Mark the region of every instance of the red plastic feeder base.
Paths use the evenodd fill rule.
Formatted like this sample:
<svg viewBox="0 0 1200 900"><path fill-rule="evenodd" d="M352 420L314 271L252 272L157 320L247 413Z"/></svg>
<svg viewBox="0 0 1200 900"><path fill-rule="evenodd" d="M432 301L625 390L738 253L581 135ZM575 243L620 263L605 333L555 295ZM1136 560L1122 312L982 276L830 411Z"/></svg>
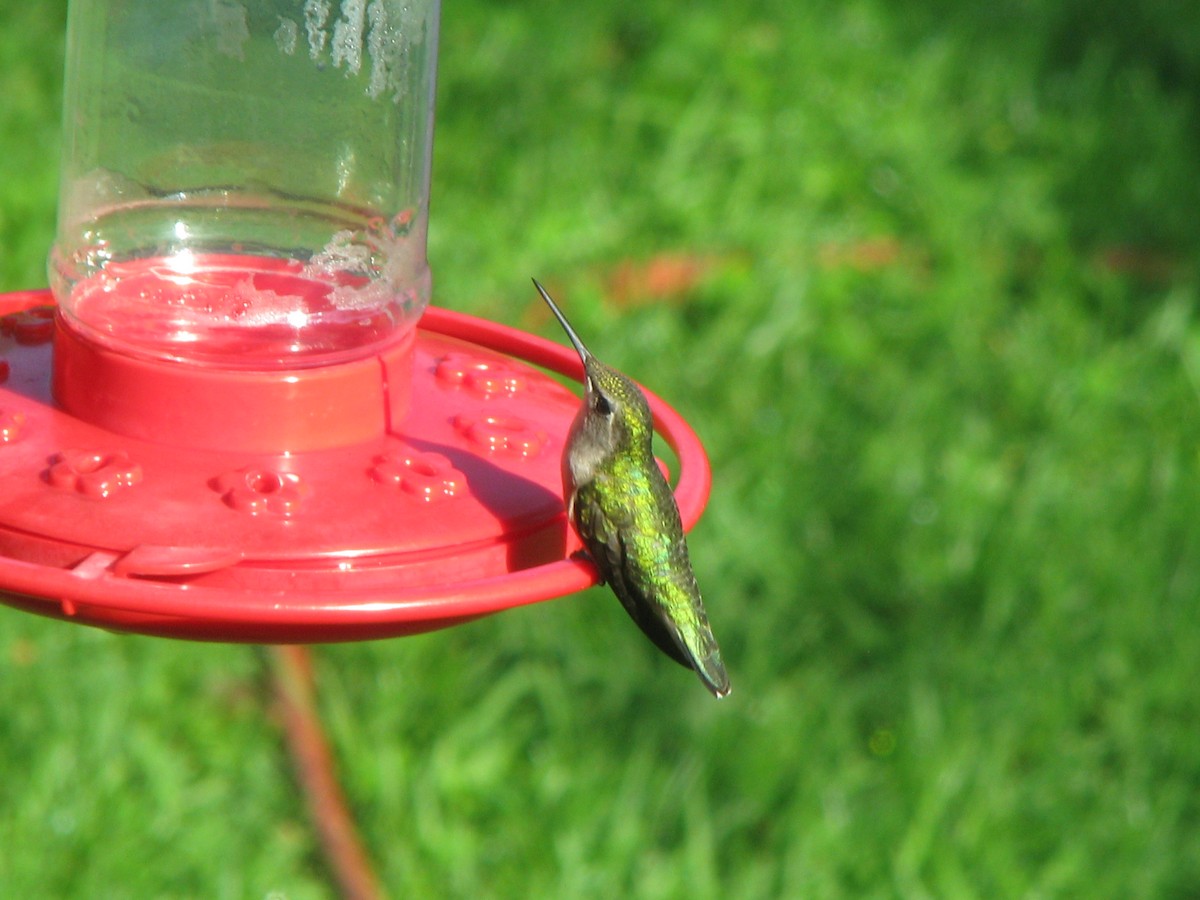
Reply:
<svg viewBox="0 0 1200 900"><path fill-rule="evenodd" d="M431 307L422 318L415 339L354 363L286 373L190 374L182 367L111 357L57 324L50 294L39 290L0 296L0 601L30 611L118 630L193 639L269 643L355 640L418 633L580 590L596 582L593 567L569 556L579 546L564 514L560 469L563 442L579 398L534 365L579 379L582 367L571 349L500 325ZM686 528L697 520L709 495L710 470L697 436L673 410L649 394L658 429L680 458L676 493ZM297 379L307 379L303 416L288 413ZM211 427L226 416L227 429Z"/></svg>

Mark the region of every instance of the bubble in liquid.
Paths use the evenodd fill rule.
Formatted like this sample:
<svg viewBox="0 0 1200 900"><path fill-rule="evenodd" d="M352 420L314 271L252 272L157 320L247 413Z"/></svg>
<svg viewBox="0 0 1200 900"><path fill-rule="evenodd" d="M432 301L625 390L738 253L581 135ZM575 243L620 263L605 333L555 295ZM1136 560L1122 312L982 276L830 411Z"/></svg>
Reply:
<svg viewBox="0 0 1200 900"><path fill-rule="evenodd" d="M340 68L344 62L349 73L357 74L361 68L363 26L366 12L365 0L344 0L341 9L342 17L334 26L331 49L333 64Z"/></svg>
<svg viewBox="0 0 1200 900"><path fill-rule="evenodd" d="M292 20L280 17L280 24L274 34L274 39L280 51L289 56L294 55L298 43L299 33L299 26Z"/></svg>

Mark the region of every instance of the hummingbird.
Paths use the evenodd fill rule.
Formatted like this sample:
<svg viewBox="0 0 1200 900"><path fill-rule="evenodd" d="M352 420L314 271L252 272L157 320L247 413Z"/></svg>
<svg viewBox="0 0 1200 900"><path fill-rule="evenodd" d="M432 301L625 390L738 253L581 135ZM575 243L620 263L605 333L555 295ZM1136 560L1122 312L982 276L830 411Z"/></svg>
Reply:
<svg viewBox="0 0 1200 900"><path fill-rule="evenodd" d="M568 520L574 525L603 582L608 583L632 619L658 648L687 668L692 668L712 694L720 699L730 693L730 682L708 620L686 547L679 510L673 494L654 457L652 417L646 397L632 379L593 357L542 285L534 278L533 283L584 363L585 400L571 425L563 453L562 470Z"/></svg>

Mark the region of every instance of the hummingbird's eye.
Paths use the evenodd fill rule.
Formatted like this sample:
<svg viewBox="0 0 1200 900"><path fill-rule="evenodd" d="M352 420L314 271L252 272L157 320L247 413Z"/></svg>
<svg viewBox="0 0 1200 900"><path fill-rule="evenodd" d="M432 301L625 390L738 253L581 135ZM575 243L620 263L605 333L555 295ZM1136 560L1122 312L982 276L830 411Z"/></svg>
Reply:
<svg viewBox="0 0 1200 900"><path fill-rule="evenodd" d="M596 393L593 402L593 409L599 414L607 417L612 414L612 407L607 397L600 393Z"/></svg>

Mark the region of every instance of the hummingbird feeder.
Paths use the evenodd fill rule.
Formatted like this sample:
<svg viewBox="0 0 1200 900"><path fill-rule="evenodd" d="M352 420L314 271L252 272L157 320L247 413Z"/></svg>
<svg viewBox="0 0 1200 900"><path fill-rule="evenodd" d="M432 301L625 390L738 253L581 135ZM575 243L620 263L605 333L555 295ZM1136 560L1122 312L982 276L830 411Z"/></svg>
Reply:
<svg viewBox="0 0 1200 900"><path fill-rule="evenodd" d="M365 639L421 632L583 589L596 581L593 567L570 556L579 547L563 508L560 457L579 399L544 370L579 378L580 364L573 349L500 325L432 306L426 242L438 22L438 0L219 0L205 5L136 0L71 0L69 14L58 230L48 266L52 290L0 295L0 600L15 607L111 629L193 639L271 643ZM685 527L695 523L707 499L711 472L695 434L673 410L650 394L657 428L679 458L676 493Z"/></svg>

